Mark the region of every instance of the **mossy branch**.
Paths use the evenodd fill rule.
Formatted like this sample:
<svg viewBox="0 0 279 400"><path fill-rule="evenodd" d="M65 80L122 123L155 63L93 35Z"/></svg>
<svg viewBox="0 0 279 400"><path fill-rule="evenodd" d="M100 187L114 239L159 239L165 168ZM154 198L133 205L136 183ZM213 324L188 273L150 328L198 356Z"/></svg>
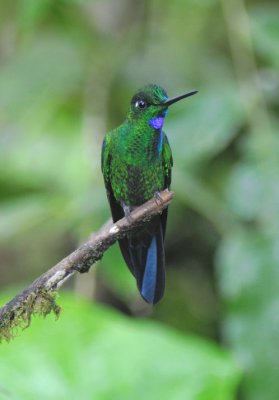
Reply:
<svg viewBox="0 0 279 400"><path fill-rule="evenodd" d="M108 222L97 232L93 234L89 240L42 275L36 279L33 283L0 309L0 342L3 340L10 340L14 335L17 328L25 328L29 326L31 321L32 315L37 314L45 316L51 312L58 316L60 312L60 308L55 299L57 291L63 284L66 280L77 272L82 273L87 272L96 261L100 260L107 249L119 239L136 230L147 222L155 215L161 213L164 208L168 206L173 197L173 192L166 190L160 193L160 199L152 199L132 211L129 218L123 218L116 223Z"/></svg>

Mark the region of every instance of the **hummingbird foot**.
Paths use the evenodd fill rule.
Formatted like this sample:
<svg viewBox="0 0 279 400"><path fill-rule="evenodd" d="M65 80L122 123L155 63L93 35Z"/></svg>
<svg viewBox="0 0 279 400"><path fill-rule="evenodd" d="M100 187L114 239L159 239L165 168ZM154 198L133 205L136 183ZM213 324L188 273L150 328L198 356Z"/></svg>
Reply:
<svg viewBox="0 0 279 400"><path fill-rule="evenodd" d="M163 204L163 200L161 196L159 191L157 189L154 194L154 197L157 205L159 206Z"/></svg>
<svg viewBox="0 0 279 400"><path fill-rule="evenodd" d="M126 205L123 200L122 202L121 200L121 204L120 202L122 208L124 212L125 217L126 217L129 222L132 222L133 218L131 216L131 210L130 206Z"/></svg>

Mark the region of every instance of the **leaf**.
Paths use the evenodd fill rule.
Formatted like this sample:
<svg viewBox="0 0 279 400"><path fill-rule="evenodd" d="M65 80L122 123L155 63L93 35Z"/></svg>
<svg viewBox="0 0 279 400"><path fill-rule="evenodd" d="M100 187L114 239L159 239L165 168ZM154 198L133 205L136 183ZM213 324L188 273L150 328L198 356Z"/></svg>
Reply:
<svg viewBox="0 0 279 400"><path fill-rule="evenodd" d="M271 6L267 8L262 6L258 6L260 7L255 8L252 14L252 30L254 38L254 44L258 52L268 60L270 64L277 68L279 67L279 49L278 45L279 37L278 20L279 16L278 7L273 7Z"/></svg>
<svg viewBox="0 0 279 400"><path fill-rule="evenodd" d="M58 321L38 319L32 322L31 327L11 343L0 345L0 383L9 393L22 399L84 399L127 399L194 400L233 400L240 375L239 371L229 355L226 351L207 341L193 337L185 337L161 325L141 320L131 320L103 307L87 303L64 294L62 300L63 312ZM28 375L22 372L28 368Z"/></svg>
<svg viewBox="0 0 279 400"><path fill-rule="evenodd" d="M20 49L0 70L0 100L1 112L0 117L7 118L7 115L18 118L22 113L26 119L26 112L32 117L40 106L44 106L46 102L50 102L55 105L81 87L84 69L82 53L72 42L62 37L52 37L51 35L47 37L42 37L29 47Z"/></svg>
<svg viewBox="0 0 279 400"><path fill-rule="evenodd" d="M263 202L263 186L264 182L261 178L261 174L258 166L250 163L238 163L231 171L227 184L226 197L229 205L235 213L238 216L246 220L257 218L260 212Z"/></svg>
<svg viewBox="0 0 279 400"><path fill-rule="evenodd" d="M279 391L279 372L278 363L279 355L278 351L279 345L279 321L278 317L279 303L278 299L279 285L278 254L278 239L273 242L268 235L256 230L248 230L237 231L226 237L219 250L217 258L217 264L220 286L226 305L226 314L223 324L223 330L226 342L233 348L237 358L245 370L245 378L242 390L246 399L261 400L259 399L271 400L276 399Z"/></svg>
<svg viewBox="0 0 279 400"><path fill-rule="evenodd" d="M177 116L170 124L166 123L166 132L170 132L169 137L171 145L174 150L174 158L182 165L196 163L214 156L226 148L230 142L237 133L237 127L241 122L243 117L243 113L240 107L237 92L234 88L226 87L221 90L217 88L211 89L204 89L194 97L189 99L192 103L183 108L183 114Z"/></svg>

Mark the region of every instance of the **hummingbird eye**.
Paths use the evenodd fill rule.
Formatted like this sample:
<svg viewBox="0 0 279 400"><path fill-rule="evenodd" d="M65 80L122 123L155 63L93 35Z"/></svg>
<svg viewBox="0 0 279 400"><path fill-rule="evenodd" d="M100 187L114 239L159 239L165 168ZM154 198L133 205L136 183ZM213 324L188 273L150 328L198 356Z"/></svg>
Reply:
<svg viewBox="0 0 279 400"><path fill-rule="evenodd" d="M140 109L144 109L147 108L147 102L143 100L137 100L135 104L135 107Z"/></svg>

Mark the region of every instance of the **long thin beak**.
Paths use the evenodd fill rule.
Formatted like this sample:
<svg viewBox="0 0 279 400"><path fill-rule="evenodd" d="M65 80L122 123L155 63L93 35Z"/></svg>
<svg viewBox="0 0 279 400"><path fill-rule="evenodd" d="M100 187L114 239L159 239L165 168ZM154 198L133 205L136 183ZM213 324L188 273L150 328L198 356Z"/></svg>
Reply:
<svg viewBox="0 0 279 400"><path fill-rule="evenodd" d="M170 99L168 99L164 102L160 104L157 105L160 106L169 106L185 98L189 97L199 92L197 90L193 90L193 91L180 95Z"/></svg>

